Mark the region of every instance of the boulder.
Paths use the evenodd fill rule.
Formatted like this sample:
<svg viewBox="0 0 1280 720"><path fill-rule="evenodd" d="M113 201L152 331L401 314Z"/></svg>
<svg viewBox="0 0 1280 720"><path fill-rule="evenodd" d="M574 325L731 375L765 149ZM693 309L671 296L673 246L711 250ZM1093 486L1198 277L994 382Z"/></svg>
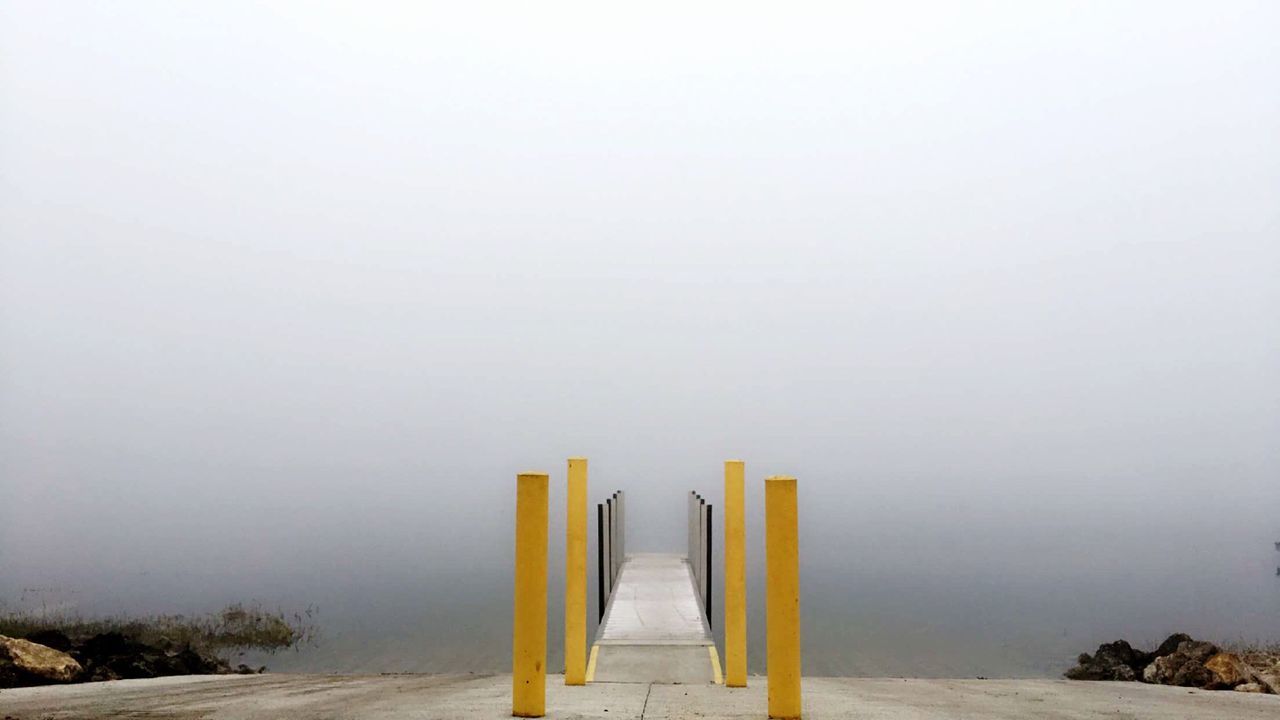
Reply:
<svg viewBox="0 0 1280 720"><path fill-rule="evenodd" d="M138 655L156 650L150 646L136 641L118 632L108 632L95 635L82 642L78 650L84 658L93 659L103 659L115 657Z"/></svg>
<svg viewBox="0 0 1280 720"><path fill-rule="evenodd" d="M44 629L26 635L23 639L64 652L70 652L74 645L70 638L64 633L55 629Z"/></svg>
<svg viewBox="0 0 1280 720"><path fill-rule="evenodd" d="M225 674L231 671L225 662L215 658L204 656L188 647L179 652L170 654L169 659L171 664L172 674Z"/></svg>
<svg viewBox="0 0 1280 720"><path fill-rule="evenodd" d="M1216 675L1205 666L1205 662L1219 653L1219 649L1211 643L1191 640L1180 641L1174 653L1158 657L1144 669L1142 674L1143 680L1150 683L1191 687L1212 687L1218 681Z"/></svg>
<svg viewBox="0 0 1280 720"><path fill-rule="evenodd" d="M1203 641L1188 640L1179 644L1175 654L1184 655L1190 659L1197 662L1203 663L1213 656L1219 653L1220 649L1211 642Z"/></svg>
<svg viewBox="0 0 1280 720"><path fill-rule="evenodd" d="M1152 654L1152 659L1172 654L1178 650L1179 645L1183 642L1193 641L1192 637L1184 633L1174 633L1164 640Z"/></svg>
<svg viewBox="0 0 1280 720"><path fill-rule="evenodd" d="M1255 681L1255 672L1236 655L1228 652L1219 652L1204 662L1204 666L1213 673L1216 679L1214 686L1221 689L1231 689L1243 684Z"/></svg>
<svg viewBox="0 0 1280 720"><path fill-rule="evenodd" d="M116 632L95 635L83 642L76 651L86 670L87 676L93 680L134 679L179 675L202 674L229 674L232 670L225 661L211 655L205 655L188 646L175 651L144 643Z"/></svg>
<svg viewBox="0 0 1280 720"><path fill-rule="evenodd" d="M96 635L83 642L77 651L81 661L94 679L142 679L177 673L171 672L171 664L163 651L125 636L117 632L109 632Z"/></svg>
<svg viewBox="0 0 1280 720"><path fill-rule="evenodd" d="M1213 688L1217 677L1203 663L1195 661L1187 661L1175 674L1169 684L1182 687L1207 688Z"/></svg>
<svg viewBox="0 0 1280 720"><path fill-rule="evenodd" d="M1134 649L1124 639L1100 645L1095 655L1082 654L1077 658L1078 665L1064 673L1068 679L1083 680L1131 681L1136 679L1147 658L1147 654Z"/></svg>
<svg viewBox="0 0 1280 720"><path fill-rule="evenodd" d="M66 653L28 640L12 638L0 635L0 684L9 686L67 682L74 680L82 674L83 668L77 660Z"/></svg>

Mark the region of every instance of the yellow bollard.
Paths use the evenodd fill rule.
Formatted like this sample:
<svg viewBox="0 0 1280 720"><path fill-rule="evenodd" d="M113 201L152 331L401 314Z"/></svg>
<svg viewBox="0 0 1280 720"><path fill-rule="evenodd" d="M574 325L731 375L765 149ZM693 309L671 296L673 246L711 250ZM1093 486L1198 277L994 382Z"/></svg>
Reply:
<svg viewBox="0 0 1280 720"><path fill-rule="evenodd" d="M548 495L548 475L544 473L520 473L517 480L516 528L513 641L513 690L512 715L518 717L542 717L545 713L545 699L547 599Z"/></svg>
<svg viewBox="0 0 1280 720"><path fill-rule="evenodd" d="M724 533L724 591L725 617L724 624L725 662L725 683L727 687L747 687L747 627L746 612L744 463L740 460L729 460L724 463Z"/></svg>
<svg viewBox="0 0 1280 720"><path fill-rule="evenodd" d="M587 458L570 458L568 462L567 485L565 585L565 635L564 639L565 685L584 685L586 672L586 627L587 519Z"/></svg>
<svg viewBox="0 0 1280 720"><path fill-rule="evenodd" d="M796 479L791 477L775 476L765 480L766 548L766 616L768 717L778 719L799 719L801 715L800 601L799 594L798 529Z"/></svg>

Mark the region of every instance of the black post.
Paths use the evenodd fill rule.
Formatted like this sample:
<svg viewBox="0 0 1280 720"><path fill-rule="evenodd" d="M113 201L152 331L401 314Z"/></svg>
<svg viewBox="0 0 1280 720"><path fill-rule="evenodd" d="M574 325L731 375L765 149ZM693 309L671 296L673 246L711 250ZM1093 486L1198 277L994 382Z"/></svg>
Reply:
<svg viewBox="0 0 1280 720"><path fill-rule="evenodd" d="M695 492L695 496L698 501L698 506L696 520L697 525L695 532L698 536L698 547L697 549L699 557L697 561L696 578L698 585L697 591L699 596L703 601L705 606L705 596L703 592L703 581L705 570L701 567L703 560L704 550L703 546L705 538L702 532L703 522L703 509L705 505L705 501L700 494Z"/></svg>
<svg viewBox="0 0 1280 720"><path fill-rule="evenodd" d="M618 581L618 570L622 570L622 563L618 558L618 535L621 529L622 512L617 511L621 504L618 500L618 491L613 491L613 505L611 505L613 514L609 516L609 552L609 558L613 563L613 574L608 576L614 584Z"/></svg>
<svg viewBox="0 0 1280 720"><path fill-rule="evenodd" d="M706 535L707 552L706 555L706 611L708 626L710 628L712 624L712 559L713 555L712 548L712 521L713 513L711 504L707 504Z"/></svg>
<svg viewBox="0 0 1280 720"><path fill-rule="evenodd" d="M598 621L602 621L606 605L604 565L605 560L604 545L605 530L604 509L604 504L597 504L598 578L598 602L599 614Z"/></svg>
<svg viewBox="0 0 1280 720"><path fill-rule="evenodd" d="M615 538L614 533L614 508L612 496L606 499L606 510L607 530L609 541L609 549L606 567L609 579L611 591L615 580L614 571L613 555Z"/></svg>

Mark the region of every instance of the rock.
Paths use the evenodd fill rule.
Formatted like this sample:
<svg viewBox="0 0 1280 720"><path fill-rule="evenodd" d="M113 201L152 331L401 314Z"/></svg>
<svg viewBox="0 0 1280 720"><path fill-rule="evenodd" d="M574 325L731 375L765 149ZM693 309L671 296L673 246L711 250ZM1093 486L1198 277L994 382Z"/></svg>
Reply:
<svg viewBox="0 0 1280 720"><path fill-rule="evenodd" d="M0 675L0 681L10 686L21 684L38 684L68 682L74 680L82 674L83 668L76 659L64 652L28 640L12 638L0 635L0 666L4 667Z"/></svg>
<svg viewBox="0 0 1280 720"><path fill-rule="evenodd" d="M1182 687L1189 687L1209 689L1213 688L1217 677L1202 663L1193 660L1184 663L1174 676L1169 684Z"/></svg>
<svg viewBox="0 0 1280 720"><path fill-rule="evenodd" d="M1105 680L1124 681L1138 679L1148 683L1199 688L1209 690L1243 688L1241 692L1258 692L1280 694L1280 655L1261 648L1239 654L1221 651L1214 643L1195 640L1186 634L1178 633L1168 636L1153 653L1143 653L1122 640L1101 645L1093 655L1086 653L1077 657L1077 666L1064 673L1067 678L1075 680Z"/></svg>
<svg viewBox="0 0 1280 720"><path fill-rule="evenodd" d="M173 674L227 674L231 672L229 665L224 661L215 658L204 656L188 647L181 651L170 656L173 663Z"/></svg>
<svg viewBox="0 0 1280 720"><path fill-rule="evenodd" d="M1137 679L1139 670L1145 663L1148 656L1144 653L1133 648L1125 640L1100 645L1095 655L1083 654L1077 658L1078 665L1065 673L1066 678L1074 680L1094 680L1131 681Z"/></svg>
<svg viewBox="0 0 1280 720"><path fill-rule="evenodd" d="M1255 682L1245 683L1235 686L1234 690L1238 692L1255 693L1265 693L1266 691L1262 684Z"/></svg>
<svg viewBox="0 0 1280 720"><path fill-rule="evenodd" d="M149 678L165 676L200 674L225 674L233 672L227 662L214 656L201 653L188 646L176 651L170 650L144 643L118 633L112 632L93 636L80 645L77 652L90 677L96 680Z"/></svg>
<svg viewBox="0 0 1280 720"><path fill-rule="evenodd" d="M1227 652L1220 652L1207 660L1203 665L1216 676L1215 688L1230 689L1243 684L1249 683L1255 680L1255 674L1237 655Z"/></svg>
<svg viewBox="0 0 1280 720"><path fill-rule="evenodd" d="M1179 645L1183 642L1193 641L1192 637L1184 633L1175 633L1166 638L1152 654L1153 658L1169 655L1177 651Z"/></svg>
<svg viewBox="0 0 1280 720"><path fill-rule="evenodd" d="M23 639L55 649L64 652L70 652L73 648L73 643L67 635L60 631L55 629L45 629L26 635Z"/></svg>
<svg viewBox="0 0 1280 720"><path fill-rule="evenodd" d="M108 667L97 666L88 671L88 681L93 682L114 681L122 678Z"/></svg>
<svg viewBox="0 0 1280 720"><path fill-rule="evenodd" d="M1180 641L1175 652L1157 658L1143 670L1142 677L1147 682L1159 684L1206 688L1214 686L1218 681L1217 676L1205 666L1205 662L1219 653L1219 649L1211 643L1191 640Z"/></svg>
<svg viewBox="0 0 1280 720"><path fill-rule="evenodd" d="M1213 656L1220 652L1219 648L1211 642L1203 641L1188 640L1179 644L1175 654L1183 654L1198 662L1203 663Z"/></svg>
<svg viewBox="0 0 1280 720"><path fill-rule="evenodd" d="M103 681L152 678L164 676L206 674L227 674L235 672L228 661L189 643L177 643L166 637L160 636L144 642L130 633L112 632L70 638L62 632L50 629L40 631L26 638L14 639L0 635L0 688L72 681ZM256 670L242 666L240 672L261 672L264 668ZM50 645L35 642L35 638L46 640Z"/></svg>
<svg viewBox="0 0 1280 720"><path fill-rule="evenodd" d="M81 644L79 651L84 658L107 658L132 655L136 655L155 650L149 646L135 641L118 632L107 632L92 636Z"/></svg>

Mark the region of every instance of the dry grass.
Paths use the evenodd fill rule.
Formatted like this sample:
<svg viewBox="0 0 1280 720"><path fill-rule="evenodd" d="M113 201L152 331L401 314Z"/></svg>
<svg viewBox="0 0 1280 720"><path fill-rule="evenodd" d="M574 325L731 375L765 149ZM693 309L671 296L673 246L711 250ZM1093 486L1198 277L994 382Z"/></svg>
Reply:
<svg viewBox="0 0 1280 720"><path fill-rule="evenodd" d="M1226 651L1241 655L1249 653L1268 654L1280 656L1280 642L1240 641L1219 643L1219 647Z"/></svg>
<svg viewBox="0 0 1280 720"><path fill-rule="evenodd" d="M161 615L144 618L115 617L90 618L68 615L39 616L25 612L16 612L0 615L0 634L22 638L42 631L57 630L75 641L103 633L115 632L142 643L156 647L174 650L189 647L198 651L220 654L256 650L271 653L300 646L314 641L317 635L312 608L287 616L281 611L272 612L263 610L260 605L236 603L218 612L201 616Z"/></svg>
<svg viewBox="0 0 1280 720"><path fill-rule="evenodd" d="M1238 640L1218 644L1222 649L1235 654L1245 663L1257 671L1264 673L1280 673L1280 642L1266 641L1250 641Z"/></svg>

